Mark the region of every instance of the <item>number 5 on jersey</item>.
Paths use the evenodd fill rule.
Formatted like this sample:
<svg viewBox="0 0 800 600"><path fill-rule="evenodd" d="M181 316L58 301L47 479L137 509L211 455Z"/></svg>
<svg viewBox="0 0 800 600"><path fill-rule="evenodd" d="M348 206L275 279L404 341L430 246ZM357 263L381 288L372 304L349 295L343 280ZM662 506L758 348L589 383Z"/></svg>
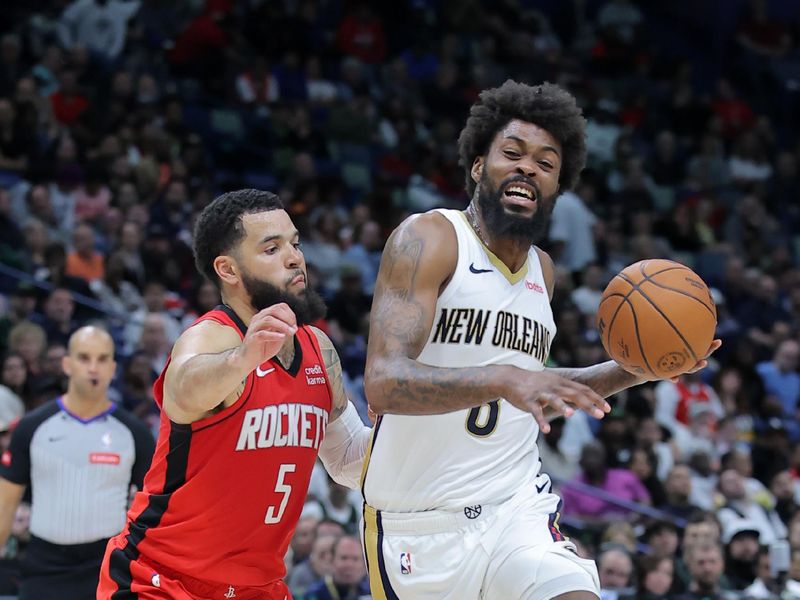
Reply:
<svg viewBox="0 0 800 600"><path fill-rule="evenodd" d="M292 490L291 485L286 484L284 480L287 474L295 472L296 468L296 464L284 464L280 466L277 478L275 489L275 493L282 493L283 497L278 508L277 513L274 505L269 506L266 513L264 523L268 525L280 523Z"/></svg>

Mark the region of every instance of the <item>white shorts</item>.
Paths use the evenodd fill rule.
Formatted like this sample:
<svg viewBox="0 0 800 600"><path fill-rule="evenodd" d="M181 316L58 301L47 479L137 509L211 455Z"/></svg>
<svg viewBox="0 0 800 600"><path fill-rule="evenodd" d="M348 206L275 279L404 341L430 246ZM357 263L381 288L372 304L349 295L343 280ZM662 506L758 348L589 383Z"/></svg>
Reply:
<svg viewBox="0 0 800 600"><path fill-rule="evenodd" d="M501 505L465 507L462 512L432 511L421 513L386 513L365 505L362 535L374 600L441 600L545 600L572 591L587 591L600 596L599 578L594 561L578 557L573 544L558 529L560 498L550 493L538 494L533 488L519 493ZM541 477L536 482L550 481Z"/></svg>

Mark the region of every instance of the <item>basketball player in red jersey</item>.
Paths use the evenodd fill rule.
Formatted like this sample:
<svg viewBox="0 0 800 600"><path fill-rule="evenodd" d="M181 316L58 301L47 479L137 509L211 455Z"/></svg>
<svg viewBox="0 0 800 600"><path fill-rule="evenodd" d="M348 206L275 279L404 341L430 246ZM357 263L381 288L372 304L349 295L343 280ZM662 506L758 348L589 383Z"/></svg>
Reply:
<svg viewBox="0 0 800 600"><path fill-rule="evenodd" d="M107 544L97 598L181 599L250 598L286 600L291 596L282 579L285 574L283 558L300 515L317 454L334 480L356 488L370 430L364 427L344 392L339 358L326 334L308 325L325 313L324 301L307 286L305 265L297 231L276 195L256 190L242 190L218 196L201 214L195 229L194 248L197 267L220 287L223 304L202 316L177 340L166 367L154 386L156 400L162 409L160 433L152 466L129 512L126 529Z"/></svg>

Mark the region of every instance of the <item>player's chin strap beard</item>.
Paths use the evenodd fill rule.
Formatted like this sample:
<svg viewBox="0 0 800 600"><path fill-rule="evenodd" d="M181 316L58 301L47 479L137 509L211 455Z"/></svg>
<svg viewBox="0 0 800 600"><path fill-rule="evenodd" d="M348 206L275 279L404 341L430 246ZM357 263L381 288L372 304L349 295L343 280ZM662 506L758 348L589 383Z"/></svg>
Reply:
<svg viewBox="0 0 800 600"><path fill-rule="evenodd" d="M477 209L475 208L474 201L471 201L466 209L466 213L470 224L473 229L480 240L485 246L489 246L488 242L484 236L478 220Z"/></svg>

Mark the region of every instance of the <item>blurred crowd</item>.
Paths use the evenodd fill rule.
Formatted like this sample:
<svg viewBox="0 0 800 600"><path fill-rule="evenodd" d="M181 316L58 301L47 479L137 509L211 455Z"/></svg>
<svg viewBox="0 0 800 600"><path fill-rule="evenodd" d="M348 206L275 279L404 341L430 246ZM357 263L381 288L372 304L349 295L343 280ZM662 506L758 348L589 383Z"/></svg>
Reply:
<svg viewBox="0 0 800 600"><path fill-rule="evenodd" d="M348 392L366 421L363 376L371 298L385 238L405 215L437 207L465 208L464 173L457 163L456 138L479 91L512 78L527 82L554 81L576 94L588 120L588 165L576 190L561 195L543 246L558 264L553 307L558 328L550 356L551 365L586 366L606 359L593 320L604 286L622 267L646 257L674 258L694 268L713 288L723 346L703 373L633 389L612 399L613 411L602 423L580 416L558 423L540 441L544 470L555 478L564 495L563 527L598 559L604 598L800 598L800 372L800 140L800 6L791 2L639 3L628 0L421 0L384 3L343 0L31 0L3 7L0 25L0 442L23 413L64 392L61 364L67 338L81 324L100 320L112 332L119 354L114 399L152 425L158 420L150 387L181 330L220 301L216 288L196 274L190 249L193 219L218 192L245 186L278 191L301 232L310 280L330 305L323 326L340 349ZM312 599L364 597L368 592L357 533L359 498L319 472L291 548L289 581L296 595ZM12 544L7 556L24 546L24 514Z"/></svg>

